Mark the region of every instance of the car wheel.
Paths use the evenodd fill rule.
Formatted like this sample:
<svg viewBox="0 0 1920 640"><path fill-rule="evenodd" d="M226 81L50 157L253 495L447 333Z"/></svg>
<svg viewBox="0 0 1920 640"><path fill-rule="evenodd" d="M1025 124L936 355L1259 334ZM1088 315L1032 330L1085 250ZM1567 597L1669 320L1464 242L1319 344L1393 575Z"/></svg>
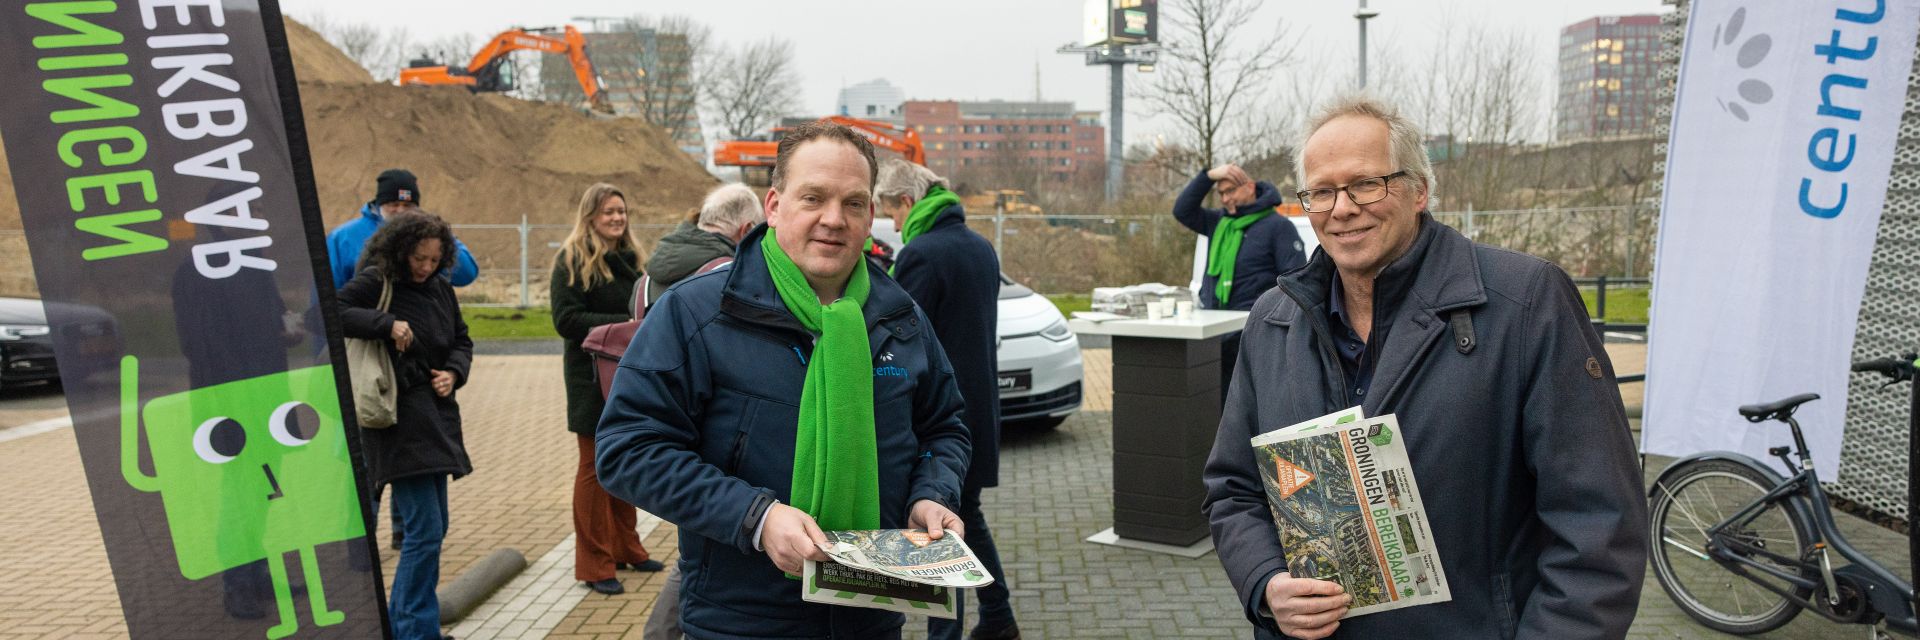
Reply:
<svg viewBox="0 0 1920 640"><path fill-rule="evenodd" d="M1046 416L1042 417L1015 421L1010 425L1014 428L1032 430L1053 430L1065 422L1069 416Z"/></svg>

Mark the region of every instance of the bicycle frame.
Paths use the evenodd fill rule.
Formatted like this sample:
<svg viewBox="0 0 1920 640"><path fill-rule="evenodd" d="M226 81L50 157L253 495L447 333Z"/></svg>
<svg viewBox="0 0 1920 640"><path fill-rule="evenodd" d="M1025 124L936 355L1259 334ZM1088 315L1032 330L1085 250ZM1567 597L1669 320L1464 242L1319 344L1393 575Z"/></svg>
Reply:
<svg viewBox="0 0 1920 640"><path fill-rule="evenodd" d="M1830 598L1836 597L1836 573L1826 552L1829 548L1867 574L1859 579L1878 583L1859 585L1866 589L1885 588L1901 597L1899 609L1891 610L1865 592L1859 594L1867 606L1884 615L1889 627L1911 633L1920 631L1912 605L1915 596L1914 587L1847 542L1826 506L1828 498L1813 469L1797 422L1788 417L1786 421L1791 426L1801 462L1798 472L1743 509L1707 529L1711 557L1730 571L1809 610L1836 622L1855 622L1835 616L1816 603L1798 597L1791 591L1758 579L1750 571L1757 571L1800 588L1819 591L1823 587ZM1799 557L1788 558L1728 534L1726 530L1748 523L1765 509L1776 505L1787 510L1790 517L1797 513L1811 522L1813 539L1795 553L1811 549L1821 551L1818 562ZM1753 560L1750 556L1759 556L1781 565L1797 567L1803 571L1817 574L1817 579L1809 579ZM1779 457L1792 468L1791 462L1784 454Z"/></svg>

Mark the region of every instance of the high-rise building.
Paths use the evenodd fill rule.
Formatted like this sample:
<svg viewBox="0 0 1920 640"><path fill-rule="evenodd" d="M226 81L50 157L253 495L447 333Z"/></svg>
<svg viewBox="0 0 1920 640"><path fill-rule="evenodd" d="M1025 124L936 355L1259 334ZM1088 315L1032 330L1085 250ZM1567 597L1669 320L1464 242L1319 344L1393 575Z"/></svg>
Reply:
<svg viewBox="0 0 1920 640"><path fill-rule="evenodd" d="M705 137L700 125L697 104L698 93L691 80L694 71L690 48L684 34L665 32L651 28L631 28L584 34L589 59L616 115L644 118L667 129L681 150L698 161L705 162L707 151ZM563 55L542 55L540 74L543 95L551 102L579 103L584 96L573 70Z"/></svg>
<svg viewBox="0 0 1920 640"><path fill-rule="evenodd" d="M901 109L905 101L905 91L884 79L876 79L840 89L835 112L840 115L898 124L902 122Z"/></svg>
<svg viewBox="0 0 1920 640"><path fill-rule="evenodd" d="M1064 183L1080 176L1103 177L1105 169L1105 131L1098 111L1078 111L1071 102L1011 102L997 100L981 102L939 101L906 101L901 109L905 125L917 131L927 152L927 167L964 183L969 176L1036 174Z"/></svg>
<svg viewBox="0 0 1920 640"><path fill-rule="evenodd" d="M1561 30L1557 71L1558 91L1555 110L1554 137L1560 141L1652 134L1654 127L1658 57L1662 47L1660 16L1653 15L1595 17L1569 25Z"/></svg>

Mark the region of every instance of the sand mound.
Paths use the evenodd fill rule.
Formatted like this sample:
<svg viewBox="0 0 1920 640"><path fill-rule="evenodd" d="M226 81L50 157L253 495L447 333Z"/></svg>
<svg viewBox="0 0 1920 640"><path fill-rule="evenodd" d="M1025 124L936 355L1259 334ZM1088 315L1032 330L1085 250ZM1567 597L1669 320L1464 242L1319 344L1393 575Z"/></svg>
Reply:
<svg viewBox="0 0 1920 640"><path fill-rule="evenodd" d="M368 71L329 43L316 32L295 20L286 20L285 25L290 51L296 64L296 77L303 82L352 83L370 83L375 81Z"/></svg>
<svg viewBox="0 0 1920 640"><path fill-rule="evenodd" d="M498 95L477 95L452 87L402 87L372 82L371 76L308 28L288 20L288 34L298 77L323 218L329 228L350 220L373 194L375 176L385 168L404 167L419 175L423 206L457 224L517 224L524 214L532 224L570 225L579 196L592 182L611 182L626 191L636 224L675 222L718 181L675 146L660 129L637 119L592 117L568 106L529 102ZM487 268L517 267L519 237L515 231L477 230L460 234ZM20 218L5 158L0 156L0 230L20 228ZM534 280L544 282L554 234L564 236L564 231L543 231L529 246ZM25 256L0 256L0 272L27 273ZM24 293L16 286L0 281L0 296Z"/></svg>

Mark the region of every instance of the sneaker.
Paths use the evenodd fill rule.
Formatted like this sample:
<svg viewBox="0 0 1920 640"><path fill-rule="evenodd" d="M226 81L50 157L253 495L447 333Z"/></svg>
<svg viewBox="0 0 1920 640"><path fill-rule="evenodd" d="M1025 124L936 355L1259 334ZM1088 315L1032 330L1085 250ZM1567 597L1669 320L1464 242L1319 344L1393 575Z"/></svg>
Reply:
<svg viewBox="0 0 1920 640"><path fill-rule="evenodd" d="M598 593L606 595L616 595L624 593L624 587L618 579L610 578L604 580L588 582L583 583L589 588Z"/></svg>
<svg viewBox="0 0 1920 640"><path fill-rule="evenodd" d="M640 572L658 572L665 569L665 565L657 560L650 559L640 563L616 563L616 569L623 568L633 571Z"/></svg>

